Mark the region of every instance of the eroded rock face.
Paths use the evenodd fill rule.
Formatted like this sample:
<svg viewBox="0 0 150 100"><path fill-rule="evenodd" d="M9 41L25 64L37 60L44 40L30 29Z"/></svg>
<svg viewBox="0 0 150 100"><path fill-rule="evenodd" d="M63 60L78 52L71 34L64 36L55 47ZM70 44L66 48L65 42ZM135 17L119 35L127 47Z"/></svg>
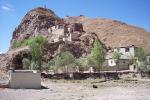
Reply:
<svg viewBox="0 0 150 100"><path fill-rule="evenodd" d="M63 23L63 20L60 18L56 16L54 12L48 9L43 8L39 7L39 8L34 9L28 12L23 19L21 23L15 30L13 33L13 38L12 36L11 44L12 44L14 40L20 41L26 39L27 39L32 36L41 35L49 35L50 33L48 32L48 28L49 28L57 24L62 23Z"/></svg>
<svg viewBox="0 0 150 100"><path fill-rule="evenodd" d="M8 71L10 67L14 68L15 69L22 69L22 62L23 58L26 58L31 59L31 54L30 56L29 48L27 47L23 47L19 48L10 50L5 54L1 54L0 57L0 62L1 62L0 66L0 70L7 71Z"/></svg>
<svg viewBox="0 0 150 100"><path fill-rule="evenodd" d="M91 51L92 46L95 40L96 38L97 40L97 37L95 33L87 33L83 32L82 35L78 35L77 38L78 39L73 39L72 41L68 41L66 42L61 40L61 41L53 43L49 43L45 45L44 52L44 58L46 62L53 58L62 52L66 51L70 51L76 58L80 58L79 57L88 55Z"/></svg>
<svg viewBox="0 0 150 100"><path fill-rule="evenodd" d="M115 20L105 19L101 19L95 18L97 19L88 18L84 16L74 17L67 17L63 19L62 19L55 15L55 13L49 9L38 7L28 12L23 19L18 27L14 30L11 42L11 46L9 51L5 54L1 54L0 57L0 70L5 70L10 68L8 67L15 67L13 68L18 69L22 68L22 60L23 58L27 58L31 59L30 51L28 47L24 47L20 48L12 49L13 42L16 40L17 41L21 41L37 35L43 35L47 37L49 42L44 46L44 52L43 61L47 62L59 54L64 51L70 51L74 56L78 58L82 56L85 56L91 52L91 49L95 39L98 39L104 43L103 47L116 47L132 45L145 48L143 49L149 53L150 53L150 41L149 36L150 38L150 33L140 28L129 25L126 24ZM60 30L56 31L52 31L52 26L55 30L59 27L56 26L65 26L65 28ZM69 33L68 32L64 34L63 32L65 32L68 27ZM61 34L59 33L62 32ZM71 31L71 36L70 34Z"/></svg>
<svg viewBox="0 0 150 100"><path fill-rule="evenodd" d="M0 68L1 71L6 71L6 68L9 67L9 62L11 58L7 55L9 54L0 54L0 63L1 61Z"/></svg>
<svg viewBox="0 0 150 100"><path fill-rule="evenodd" d="M41 35L45 36L48 38L48 42L44 47L44 52L43 61L47 62L59 54L64 51L70 51L75 57L79 58L79 57L88 55L90 53L92 45L93 45L94 41L97 37L98 36L94 33L88 32L88 33L83 30L83 25L80 23L72 23L66 22L62 19L57 16L56 16L54 12L48 9L43 8L39 7L28 12L23 19L21 23L15 30L13 33L13 36L11 41L11 45L10 49L7 54L9 59L7 59L7 69L9 69L9 67L14 67L12 68L18 69L22 68L22 59L25 58L29 58L31 59L29 48L24 47L20 48L13 49L12 46L14 41L21 41L29 38L34 36Z"/></svg>

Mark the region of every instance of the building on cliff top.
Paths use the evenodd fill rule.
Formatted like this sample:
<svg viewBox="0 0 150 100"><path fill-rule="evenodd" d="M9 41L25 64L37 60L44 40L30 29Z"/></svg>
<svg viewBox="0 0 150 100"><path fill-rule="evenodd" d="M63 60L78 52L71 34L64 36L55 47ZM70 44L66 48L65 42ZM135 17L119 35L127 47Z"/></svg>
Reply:
<svg viewBox="0 0 150 100"><path fill-rule="evenodd" d="M72 24L60 24L53 26L52 27L48 29L48 32L53 34L52 41L53 42L57 42L61 40L66 41L72 41L72 37L76 37L73 35L77 35L73 33L76 32L83 32L83 28L82 24L78 23L74 23Z"/></svg>

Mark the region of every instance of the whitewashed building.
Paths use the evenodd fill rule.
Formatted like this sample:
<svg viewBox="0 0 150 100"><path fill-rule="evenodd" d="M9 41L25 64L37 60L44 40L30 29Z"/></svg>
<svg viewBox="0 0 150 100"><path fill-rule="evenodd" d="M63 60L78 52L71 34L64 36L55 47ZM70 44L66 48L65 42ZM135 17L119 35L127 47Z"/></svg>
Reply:
<svg viewBox="0 0 150 100"><path fill-rule="evenodd" d="M147 62L147 69L150 70L150 56L146 56Z"/></svg>
<svg viewBox="0 0 150 100"><path fill-rule="evenodd" d="M52 27L48 29L48 32L51 34L53 34L53 37L51 38L52 42L57 42L61 40L65 42L68 41L72 41L72 38L76 36L77 35L73 32L83 32L83 28L82 24L78 23L75 23L71 24L60 24L53 26Z"/></svg>
<svg viewBox="0 0 150 100"><path fill-rule="evenodd" d="M132 59L135 55L135 46L133 44L132 46L124 47L115 48L114 51L116 51L120 53L121 53L121 55L120 59Z"/></svg>
<svg viewBox="0 0 150 100"><path fill-rule="evenodd" d="M128 70L130 65L132 64L130 59L133 59L135 55L135 48L136 48L133 44L132 46L124 47L119 47L111 50L107 52L106 57L105 55L105 60L102 67L103 70ZM113 52L119 52L121 55L119 60L117 64L115 59L113 59Z"/></svg>

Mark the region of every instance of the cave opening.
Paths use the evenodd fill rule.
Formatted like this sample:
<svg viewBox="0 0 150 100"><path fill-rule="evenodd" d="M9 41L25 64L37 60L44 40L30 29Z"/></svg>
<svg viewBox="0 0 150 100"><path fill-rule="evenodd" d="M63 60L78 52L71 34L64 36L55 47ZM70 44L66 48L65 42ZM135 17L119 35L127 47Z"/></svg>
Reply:
<svg viewBox="0 0 150 100"><path fill-rule="evenodd" d="M30 60L31 58L31 57L28 53L25 53L21 54L17 54L14 58L13 56L11 67L18 70L19 69L23 69L23 63L22 62L23 58L26 58Z"/></svg>

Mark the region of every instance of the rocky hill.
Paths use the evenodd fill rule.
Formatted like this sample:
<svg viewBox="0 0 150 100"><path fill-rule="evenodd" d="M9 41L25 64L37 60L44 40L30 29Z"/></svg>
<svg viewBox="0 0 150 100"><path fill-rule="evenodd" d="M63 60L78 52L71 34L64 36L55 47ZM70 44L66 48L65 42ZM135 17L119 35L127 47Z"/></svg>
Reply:
<svg viewBox="0 0 150 100"><path fill-rule="evenodd" d="M13 66L18 69L22 67L22 59L25 57L30 57L29 50L27 47L13 48L13 45L15 41L22 41L29 38L34 36L41 35L46 36L48 39L48 44L45 46L44 51L43 61L47 62L58 54L66 50L71 52L74 56L78 58L79 57L84 56L90 53L92 45L93 44L95 39L98 38L104 45L104 47L116 47L134 45L139 47L143 47L146 52L150 54L150 39L149 41L150 33L148 32L147 32L143 29L120 22L115 20L107 19L92 18L88 18L84 16L74 17L66 17L63 19L59 18L54 12L48 9L39 7L28 12L22 20L20 24L14 31L12 36L11 45L10 49L7 54L1 55L0 56L0 62L4 63L0 65L0 69L8 68ZM67 34L65 34L66 28L70 30L67 30ZM66 40L68 41L66 44Z"/></svg>
<svg viewBox="0 0 150 100"><path fill-rule="evenodd" d="M28 12L23 19L18 27L14 30L11 42L11 46L9 51L8 51L7 55L4 55L1 60L5 59L5 57L7 61L6 62L2 61L6 64L2 64L4 65L8 65L4 67L6 67L9 68L10 66L18 69L22 67L22 59L25 57L30 56L27 49L23 47L14 48L14 43L18 42L18 43L28 39L35 36L42 35L48 38L48 43L44 48L44 52L43 61L48 62L49 60L53 58L60 53L64 51L70 51L76 58L89 54L93 43L96 38L98 38L95 33L89 32L85 32L83 29L83 28L82 24L78 23L74 23L74 24L67 23L62 19L57 16L56 16L54 12L48 9L39 7L40 8L36 8ZM68 29L72 29L70 31L70 33ZM66 31L67 31L67 33L63 32ZM0 68L2 68L1 65Z"/></svg>
<svg viewBox="0 0 150 100"><path fill-rule="evenodd" d="M98 36L101 41L108 47L120 47L124 46L135 45L135 46L145 48L143 49L147 52L145 53L150 53L150 32L148 32L141 28L135 26L129 25L125 23L115 20L100 18L90 18L83 16L79 16L77 17L66 17L64 18L66 22L75 23L73 22L78 22L82 23L85 31L91 32L95 32Z"/></svg>
<svg viewBox="0 0 150 100"><path fill-rule="evenodd" d="M12 40L11 39L11 44L12 44L14 40L20 41L26 39L27 39L32 36L41 35L48 35L48 28L60 23L63 23L62 19L55 15L55 13L49 9L44 9L46 8L37 7L39 8L36 8L28 12L22 20L20 24L15 30L13 33Z"/></svg>

